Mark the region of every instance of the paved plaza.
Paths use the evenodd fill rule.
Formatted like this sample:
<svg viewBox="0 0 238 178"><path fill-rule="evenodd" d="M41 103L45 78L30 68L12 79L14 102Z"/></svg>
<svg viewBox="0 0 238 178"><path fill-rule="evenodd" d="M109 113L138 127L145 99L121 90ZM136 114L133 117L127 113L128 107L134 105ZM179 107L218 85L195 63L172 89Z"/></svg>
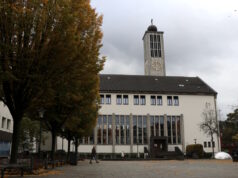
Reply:
<svg viewBox="0 0 238 178"><path fill-rule="evenodd" d="M50 174L52 175L36 176L27 176L25 177L44 178L238 178L238 164L231 161L207 160L194 160L176 161L172 161L102 161L98 164L94 163L92 165L87 161L82 161L78 162L78 166L67 166L56 168L57 169ZM52 173L55 172L55 174Z"/></svg>

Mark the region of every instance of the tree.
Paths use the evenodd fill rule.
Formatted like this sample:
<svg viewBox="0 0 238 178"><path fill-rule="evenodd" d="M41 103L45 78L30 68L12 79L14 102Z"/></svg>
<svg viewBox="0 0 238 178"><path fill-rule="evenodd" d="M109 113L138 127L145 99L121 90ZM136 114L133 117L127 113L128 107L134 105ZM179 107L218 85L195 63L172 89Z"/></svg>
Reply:
<svg viewBox="0 0 238 178"><path fill-rule="evenodd" d="M97 15L94 9L91 8L89 0L78 0L77 2L72 0L37 0L33 1L11 0L0 1L0 56L1 60L0 69L0 100L4 102L8 107L14 121L12 145L10 163L16 163L19 140L20 124L24 115L26 115L34 110L36 111L43 106L48 106L50 97L52 98L52 90L54 90L58 80L66 75L70 75L77 70L81 71L77 75L85 75L87 72L92 74L87 79L95 83L95 75L100 71L103 61L98 58L102 35L100 27L102 21L102 17Z"/></svg>
<svg viewBox="0 0 238 178"><path fill-rule="evenodd" d="M221 143L224 145L222 146L226 145L230 145L234 142L233 141L232 137L238 133L238 128L237 124L232 121L224 120L226 121L220 121L219 125L220 129L221 137Z"/></svg>
<svg viewBox="0 0 238 178"><path fill-rule="evenodd" d="M203 120L200 124L200 129L206 134L211 137L212 151L213 157L214 159L214 134L218 135L218 123L215 110L214 110L207 108L207 110L206 108L202 114Z"/></svg>
<svg viewBox="0 0 238 178"><path fill-rule="evenodd" d="M234 122L234 123L238 123L238 108L236 109L235 109L233 113L231 113L227 114L227 121Z"/></svg>
<svg viewBox="0 0 238 178"><path fill-rule="evenodd" d="M236 144L237 144L238 138L238 108L237 108L231 113L227 114L227 119L225 121L221 122L221 127L220 125L221 130L222 138L221 136L222 142L224 147L230 147Z"/></svg>
<svg viewBox="0 0 238 178"><path fill-rule="evenodd" d="M35 144L38 142L39 138L40 125L38 121L31 120L30 118L24 117L22 120L20 130L20 137L19 146L19 150L26 151L26 150L32 152Z"/></svg>

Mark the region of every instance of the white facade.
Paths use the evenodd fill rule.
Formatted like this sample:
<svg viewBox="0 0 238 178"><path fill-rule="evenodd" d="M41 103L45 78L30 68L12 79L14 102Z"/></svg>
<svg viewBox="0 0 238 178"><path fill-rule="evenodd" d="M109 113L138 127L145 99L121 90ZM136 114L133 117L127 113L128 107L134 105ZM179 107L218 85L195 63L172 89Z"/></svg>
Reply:
<svg viewBox="0 0 238 178"><path fill-rule="evenodd" d="M111 94L111 104L103 104L99 112L102 115L113 115L111 114L120 115L157 115L178 116L182 116L184 125L182 129L184 133L183 139L181 144L177 145L169 144L169 151L173 151L175 146L177 146L184 152L187 145L196 143L204 145L204 142L210 142L211 139L200 130L199 125L203 119L202 114L206 108L206 105L209 104L211 109L214 110L216 109L216 100L214 96L198 95L176 95L179 99L179 106L168 106L167 101L167 96L176 96L171 94L167 95L162 95L163 101L162 106L155 105L151 105L150 100L151 94L146 94L146 105L133 105L133 96L138 94L133 94L123 93L129 96L129 105L116 105L116 94ZM115 145L113 149L113 145L97 145L98 153L111 153L113 152L118 153L122 152L129 153L137 153L137 145L133 143L133 148L129 145ZM215 148L216 153L220 148L220 143L218 137L214 135ZM79 151L84 152L90 152L90 146L84 145L79 147ZM149 146L147 144L138 146L139 152L144 152L144 146ZM203 149L207 152L211 152L213 148L207 147Z"/></svg>
<svg viewBox="0 0 238 178"><path fill-rule="evenodd" d="M168 151L174 151L174 147L177 146L184 152L187 145L195 143L204 145L204 141L208 145L211 140L209 136L205 135L202 130L200 130L199 124L202 122L203 118L202 114L206 108L206 106L209 104L211 110L216 110L216 100L215 96L203 95L193 95L161 94L163 95L157 94L156 95L162 96L162 105L151 105L151 96L156 94L142 94L134 93L136 94L126 93L110 93L111 99L111 104L102 104L99 113L101 115L126 115L151 116L155 115L170 116L181 116L183 123L183 128L181 128L182 134L182 139L181 144L168 144ZM149 140L147 144L141 144L137 145L136 143L130 144L97 144L97 152L100 153L122 153L120 152L129 153L143 153L146 146L149 150ZM85 144L83 140L83 142L78 149L80 153L90 153L92 148L93 144ZM134 105L134 95L145 95L146 101L145 105ZM128 95L128 105L118 105L116 99L118 95ZM169 106L167 102L167 96L178 96L179 101L178 105ZM62 143L62 138L57 138L57 149L63 149L67 152L67 144L66 140ZM217 153L220 149L220 145L219 138L214 134L215 150ZM208 147L204 147L204 151L208 152L212 152L212 146ZM148 137L150 137L150 127L148 127ZM109 93L100 93L105 96L109 94ZM94 143L97 143L97 138L94 138ZM74 149L73 144L71 147L71 151L75 150ZM97 126L94 133L96 132ZM147 123L149 124L149 120Z"/></svg>
<svg viewBox="0 0 238 178"><path fill-rule="evenodd" d="M9 156L11 147L11 135L13 132L13 120L11 115L8 109L8 107L1 102L0 103L0 157L4 157Z"/></svg>
<svg viewBox="0 0 238 178"><path fill-rule="evenodd" d="M3 131L12 133L13 131L13 120L11 115L8 109L8 107L1 102L0 103L0 130Z"/></svg>

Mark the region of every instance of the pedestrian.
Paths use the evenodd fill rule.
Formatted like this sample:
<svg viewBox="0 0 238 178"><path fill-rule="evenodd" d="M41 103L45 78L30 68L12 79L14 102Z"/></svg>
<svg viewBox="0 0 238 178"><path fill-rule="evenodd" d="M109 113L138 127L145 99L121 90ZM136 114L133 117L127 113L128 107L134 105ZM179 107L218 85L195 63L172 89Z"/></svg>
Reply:
<svg viewBox="0 0 238 178"><path fill-rule="evenodd" d="M96 148L94 145L91 152L91 155L90 164L92 164L92 160L94 159L96 163L100 163L99 162L97 159Z"/></svg>

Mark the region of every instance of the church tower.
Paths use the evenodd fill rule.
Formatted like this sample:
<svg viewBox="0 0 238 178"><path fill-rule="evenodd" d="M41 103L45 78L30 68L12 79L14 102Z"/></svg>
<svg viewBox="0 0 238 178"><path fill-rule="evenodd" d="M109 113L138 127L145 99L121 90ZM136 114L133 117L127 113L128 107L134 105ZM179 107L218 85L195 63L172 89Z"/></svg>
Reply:
<svg viewBox="0 0 238 178"><path fill-rule="evenodd" d="M165 76L166 75L165 66L164 49L163 32L159 31L157 31L157 27L154 25L153 24L153 20L151 20L151 24L147 29L143 37L144 45L144 67L145 75L161 76Z"/></svg>

